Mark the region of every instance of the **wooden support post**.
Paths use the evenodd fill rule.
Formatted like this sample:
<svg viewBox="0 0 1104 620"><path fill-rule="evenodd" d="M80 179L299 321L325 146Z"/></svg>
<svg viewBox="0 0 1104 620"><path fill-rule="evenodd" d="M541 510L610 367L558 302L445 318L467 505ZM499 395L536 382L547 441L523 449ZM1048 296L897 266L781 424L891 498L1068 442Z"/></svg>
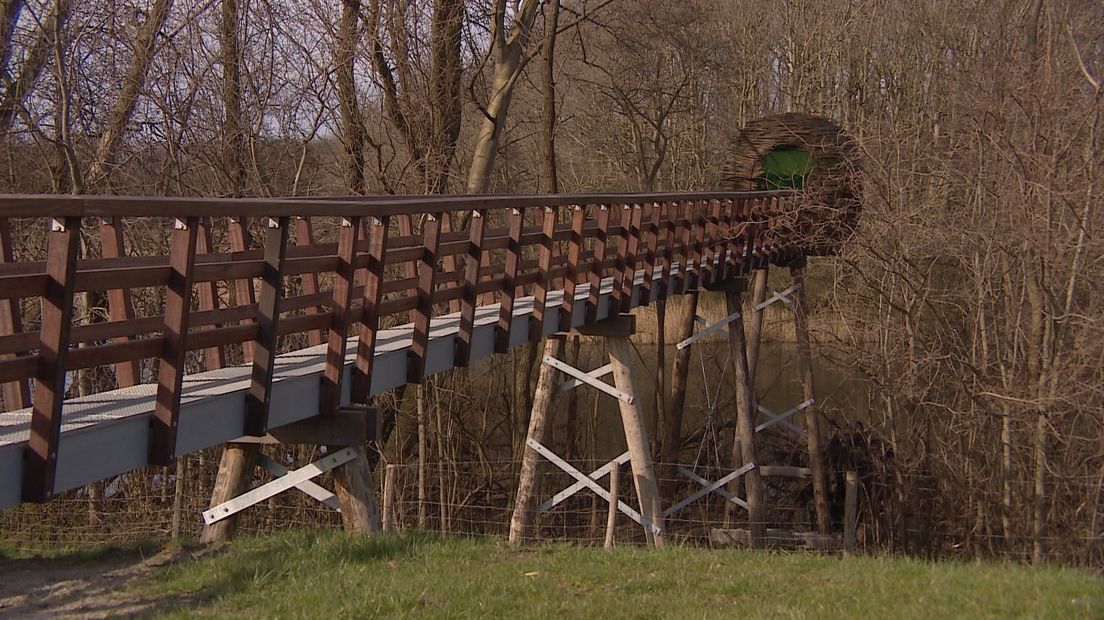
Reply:
<svg viewBox="0 0 1104 620"><path fill-rule="evenodd" d="M590 273L588 298L586 308L586 322L591 323L597 320L597 313L601 286L605 273L604 263L608 241L608 232L611 209L609 205L599 205L596 215L597 227L594 238L592 260L592 268Z"/></svg>
<svg viewBox="0 0 1104 620"><path fill-rule="evenodd" d="M650 304L653 296L654 279L658 256L658 241L662 212L659 204L652 201L649 213L649 222L647 226L648 234L645 242L644 259L644 277L639 306L646 306ZM662 343L662 334L658 340Z"/></svg>
<svg viewBox="0 0 1104 620"><path fill-rule="evenodd" d="M660 480L664 482L662 496L666 504L670 504L674 500L675 480L674 467L679 461L679 455L682 443L682 426L692 349L692 345L676 350L671 375L671 387L664 417ZM677 332L676 341L681 342L693 336L696 316L698 309L698 291L693 291L681 297L684 313Z"/></svg>
<svg viewBox="0 0 1104 620"><path fill-rule="evenodd" d="M804 399L814 404L805 409L804 415L807 445L809 456L809 466L813 473L814 500L818 533L828 534L831 526L831 518L828 501L827 474L824 461L821 426L819 409L815 404L815 392L811 348L806 317L804 275L804 258L799 261L790 265L790 273L796 288L792 294L795 334L799 370L801 377Z"/></svg>
<svg viewBox="0 0 1104 620"><path fill-rule="evenodd" d="M763 329L763 323L765 307L752 311L748 328L748 343L747 350L749 379L753 395L755 395L755 385L758 362ZM754 271L752 307L757 308L765 301L767 292L768 268L765 266Z"/></svg>
<svg viewBox="0 0 1104 620"><path fill-rule="evenodd" d="M217 281L200 282L198 287L199 311L211 311L216 310L220 307ZM226 364L224 346L212 346L204 349L204 359L206 371L222 369ZM207 254L211 252L212 241L209 217L200 221L197 242L197 255ZM219 327L219 325L209 325L199 328L199 330L207 330Z"/></svg>
<svg viewBox="0 0 1104 620"><path fill-rule="evenodd" d="M533 342L539 342L543 335L543 331L547 309L547 298L549 290L552 285L552 276L551 272L554 249L554 238L557 219L557 210L553 207L544 207L541 224L542 228L542 240L539 248L538 265L538 279L534 288L534 296L533 307L529 324L529 340Z"/></svg>
<svg viewBox="0 0 1104 620"><path fill-rule="evenodd" d="M347 532L378 532L381 528L380 516L374 493L371 468L364 447L356 448L356 458L334 469L335 491L339 501L343 526Z"/></svg>
<svg viewBox="0 0 1104 620"><path fill-rule="evenodd" d="M119 218L101 218L100 224L101 253L105 259L119 258L125 256L125 246L122 222ZM130 288L107 289L109 318L113 322L131 320L135 316ZM140 360L130 360L117 363L115 367L117 386L121 388L137 385L141 381ZM132 338L125 336L112 339L116 342L128 342Z"/></svg>
<svg viewBox="0 0 1104 620"><path fill-rule="evenodd" d="M149 463L159 465L169 465L176 456L176 440L187 348L187 339L192 298L194 269L198 235L198 217L190 217L185 220L176 220L172 234L169 261L171 270L170 279L166 291L162 353L158 363L158 385L150 438Z"/></svg>
<svg viewBox="0 0 1104 620"><path fill-rule="evenodd" d="M258 332L253 344L254 357L250 388L246 398L246 416L244 434L257 436L264 435L267 430L275 361L277 353L279 323L284 292L283 280L289 234L290 217L284 216L274 219L268 219L266 224L265 255L265 265L258 305Z"/></svg>
<svg viewBox="0 0 1104 620"><path fill-rule="evenodd" d="M629 305L625 298L631 295L632 289L629 254L632 240L631 235L631 227L633 216L633 205L626 204L621 207L620 229L618 235L615 268L613 275L613 287L610 299L610 315L626 311L625 308Z"/></svg>
<svg viewBox="0 0 1104 620"><path fill-rule="evenodd" d="M637 262L640 244L640 228L643 208L638 204L634 204L629 211L629 227L626 234L627 242L624 254L622 267L619 305L616 311L622 313L629 312L632 307L631 303L634 289Z"/></svg>
<svg viewBox="0 0 1104 620"><path fill-rule="evenodd" d="M62 420L63 401L65 396L66 364L72 322L76 267L79 250L81 219L77 217L67 217L62 220L52 220L48 238L46 268L47 286L41 302L41 319L38 369L33 397L30 437L25 455L22 495L25 501L45 501L52 498Z"/></svg>
<svg viewBox="0 0 1104 620"><path fill-rule="evenodd" d="M0 335L14 335L23 331L22 320L21 300L17 298L0 300ZM22 379L3 383L2 390L5 410L10 411L24 408L30 406L31 398L28 379ZM0 263L11 263L14 259L10 226L8 218L0 218ZM14 359L20 355L16 353L0 354L0 360Z"/></svg>
<svg viewBox="0 0 1104 620"><path fill-rule="evenodd" d="M634 398L632 402L620 399L618 401L637 494L641 512L656 530L647 529L649 543L657 547L664 546L665 534L662 511L655 474L652 464L647 431L643 414L638 404L638 400ZM634 374L632 368L631 349L628 338L623 336L607 337L607 344L610 360L613 365L613 378L617 389L631 396L636 396Z"/></svg>
<svg viewBox="0 0 1104 620"><path fill-rule="evenodd" d="M433 311L432 298L435 290L438 265L438 253L441 235L441 219L448 214L442 213L428 213L423 224L423 245L421 258L417 264L417 306L414 315L414 327L408 360L407 382L416 384L424 381L428 350L429 334Z"/></svg>
<svg viewBox="0 0 1104 620"><path fill-rule="evenodd" d="M845 554L854 554L856 550L857 510L858 482L858 477L856 471L847 471L845 475L845 501L844 524L844 546Z"/></svg>
<svg viewBox="0 0 1104 620"><path fill-rule="evenodd" d="M398 467L393 464L387 464L385 470L383 491L382 522L382 530L385 532L392 532L396 530L395 521L395 509L394 505L395 497L395 486Z"/></svg>
<svg viewBox="0 0 1104 620"><path fill-rule="evenodd" d="M231 252L238 253L247 251L251 245L251 237L248 231L248 221L242 217L231 217L228 224L228 229ZM234 281L235 305L240 306L250 305L256 303L255 289L251 278L239 278ZM253 341L242 342L243 363L252 364L254 357ZM250 322L250 319L245 319L240 323L245 324Z"/></svg>
<svg viewBox="0 0 1104 620"><path fill-rule="evenodd" d="M505 255L505 270L500 302L500 312L496 334L495 351L501 354L509 351L510 332L513 320L514 303L517 290L516 282L518 275L521 261L522 235L524 220L524 213L521 209L513 208L508 215L508 230L509 240Z"/></svg>
<svg viewBox="0 0 1104 620"><path fill-rule="evenodd" d="M469 242L465 260L464 290L461 300L461 320L455 350L455 365L460 368L467 367L470 363L475 314L478 303L478 288L484 252L482 248L484 241L487 217L486 210L474 210L469 223Z"/></svg>
<svg viewBox="0 0 1104 620"><path fill-rule="evenodd" d="M608 505L607 521L604 544L604 548L609 549L615 547L615 539L616 517L618 512L619 496L619 471L620 465L616 460L611 463L610 470L610 477L609 490L610 498Z"/></svg>
<svg viewBox="0 0 1104 620"><path fill-rule="evenodd" d="M295 222L295 244L300 247L305 247L313 244L313 226L310 217L296 217ZM313 272L301 273L301 287L303 295L312 295L319 292L318 275ZM307 341L309 346L316 346L323 343L321 329L312 329L307 332ZM304 309L306 314L318 314L321 310L319 306L310 306Z"/></svg>
<svg viewBox="0 0 1104 620"><path fill-rule="evenodd" d="M674 250L677 239L677 232L676 221L678 213L677 203L661 203L661 217L664 222L664 246L662 257L661 277L657 294L657 299L666 300L670 292L670 280L672 272L672 265L675 254Z"/></svg>
<svg viewBox="0 0 1104 620"><path fill-rule="evenodd" d="M385 216L375 221L368 227L368 245L366 275L363 293L356 364L353 374L353 381L351 392L351 402L355 404L365 404L369 398L376 340L379 328L379 306L382 299L385 274L389 219Z"/></svg>
<svg viewBox="0 0 1104 620"><path fill-rule="evenodd" d="M227 443L223 449L215 485L212 494L210 506L214 507L231 500L248 490L260 448L260 444L234 443ZM200 543L207 544L228 540L234 536L237 530L239 516L235 515L204 527L200 537Z"/></svg>
<svg viewBox="0 0 1104 620"><path fill-rule="evenodd" d="M728 324L728 331L734 370L733 380L736 403L737 430L733 450L733 465L758 465L755 440L755 426L756 416L748 369L743 317ZM752 548L764 548L766 541L766 523L763 502L763 486L761 474L757 468L753 468L744 475L745 498L748 508ZM730 315L742 311L742 294L737 286L733 290L725 291L726 309ZM734 487L729 492L736 492Z"/></svg>
<svg viewBox="0 0 1104 620"><path fill-rule="evenodd" d="M516 544L524 542L528 537L534 513L534 495L540 455L527 445L524 449L516 497L510 525L509 542ZM548 364L541 364L526 437L540 443L544 443L550 423L554 396L559 382L559 370ZM546 338L544 355L559 358L563 356L565 339L561 337Z"/></svg>
<svg viewBox="0 0 1104 620"><path fill-rule="evenodd" d="M333 291L333 299L330 328L328 332L326 360L320 395L320 413L325 414L336 412L340 405L342 382L347 346L349 328L353 321L351 312L357 257L356 247L361 228L359 216L351 219L343 219L339 233L337 252L338 263L335 272Z"/></svg>
<svg viewBox="0 0 1104 620"><path fill-rule="evenodd" d="M573 325L573 315L578 279L578 272L583 246L583 231L586 219L586 206L576 205L572 207L571 236L569 244L566 274L564 281L564 294L561 305L559 327L561 331L569 331Z"/></svg>

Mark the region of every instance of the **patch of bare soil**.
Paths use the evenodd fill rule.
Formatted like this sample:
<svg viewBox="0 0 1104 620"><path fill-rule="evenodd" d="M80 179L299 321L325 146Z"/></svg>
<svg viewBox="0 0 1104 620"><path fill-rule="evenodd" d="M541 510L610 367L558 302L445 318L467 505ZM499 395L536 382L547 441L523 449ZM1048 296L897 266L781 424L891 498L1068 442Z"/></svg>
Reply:
<svg viewBox="0 0 1104 620"><path fill-rule="evenodd" d="M83 619L151 616L174 600L172 596L153 598L126 587L133 582L145 578L155 570L193 557L192 552L174 546L151 557L144 557L139 551L113 551L95 558L67 558L47 559L39 558L0 560L0 618L79 618Z"/></svg>

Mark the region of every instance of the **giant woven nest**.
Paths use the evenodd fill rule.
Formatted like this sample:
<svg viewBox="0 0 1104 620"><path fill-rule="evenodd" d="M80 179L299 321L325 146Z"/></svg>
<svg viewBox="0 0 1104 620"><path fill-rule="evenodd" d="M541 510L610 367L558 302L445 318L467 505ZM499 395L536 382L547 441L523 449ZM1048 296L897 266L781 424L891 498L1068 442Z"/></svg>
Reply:
<svg viewBox="0 0 1104 620"><path fill-rule="evenodd" d="M782 250L771 259L782 263L799 255L826 255L835 253L853 235L860 213L860 155L855 141L838 126L823 118L799 113L788 113L758 119L748 124L733 142L727 156L722 183L724 189L792 189L799 194L782 202L781 211L771 212L778 233L774 246Z"/></svg>

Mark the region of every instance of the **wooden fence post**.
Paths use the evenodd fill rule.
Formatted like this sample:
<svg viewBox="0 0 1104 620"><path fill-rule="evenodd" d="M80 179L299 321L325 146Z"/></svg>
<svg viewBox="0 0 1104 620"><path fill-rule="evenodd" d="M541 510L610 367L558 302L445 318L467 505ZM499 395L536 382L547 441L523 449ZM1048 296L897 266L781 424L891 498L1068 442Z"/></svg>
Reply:
<svg viewBox="0 0 1104 620"><path fill-rule="evenodd" d="M607 521L604 544L604 548L609 549L615 547L615 535L616 517L618 512L619 496L619 464L616 460L612 462L610 472L610 485L609 489L610 499L608 503L608 508Z"/></svg>

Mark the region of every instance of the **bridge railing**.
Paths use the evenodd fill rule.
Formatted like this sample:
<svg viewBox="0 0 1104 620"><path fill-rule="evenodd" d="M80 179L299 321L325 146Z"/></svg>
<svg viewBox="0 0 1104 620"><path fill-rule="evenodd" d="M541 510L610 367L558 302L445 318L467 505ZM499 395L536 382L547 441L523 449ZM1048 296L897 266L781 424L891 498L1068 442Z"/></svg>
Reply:
<svg viewBox="0 0 1104 620"><path fill-rule="evenodd" d="M800 241L782 237L786 192L697 192L693 193L259 199L0 196L0 378L6 410L31 407L31 428L25 472L25 499L42 501L51 495L65 399L74 373L109 368L108 388L132 386L152 379L158 383L149 462L161 465L173 460L183 380L187 370L221 368L230 356L252 365L245 434L265 434L275 360L283 339L305 334L307 344L327 344L320 412L338 409L348 335L359 335L351 393L354 404L368 401L377 331L394 322L413 322L407 381L423 381L431 320L446 312L459 312L455 366L468 364L477 306L499 303L496 351L508 350L514 307L520 296L534 297L528 339L540 339L550 290L564 289L560 327L570 327L576 291L588 290L587 316L595 316L602 279L613 276L612 302L622 311L630 309L634 278L644 272L642 303L731 279L767 261L785 262L800 254ZM77 391L95 390L93 382L80 379ZM106 301L107 313L92 312Z"/></svg>

